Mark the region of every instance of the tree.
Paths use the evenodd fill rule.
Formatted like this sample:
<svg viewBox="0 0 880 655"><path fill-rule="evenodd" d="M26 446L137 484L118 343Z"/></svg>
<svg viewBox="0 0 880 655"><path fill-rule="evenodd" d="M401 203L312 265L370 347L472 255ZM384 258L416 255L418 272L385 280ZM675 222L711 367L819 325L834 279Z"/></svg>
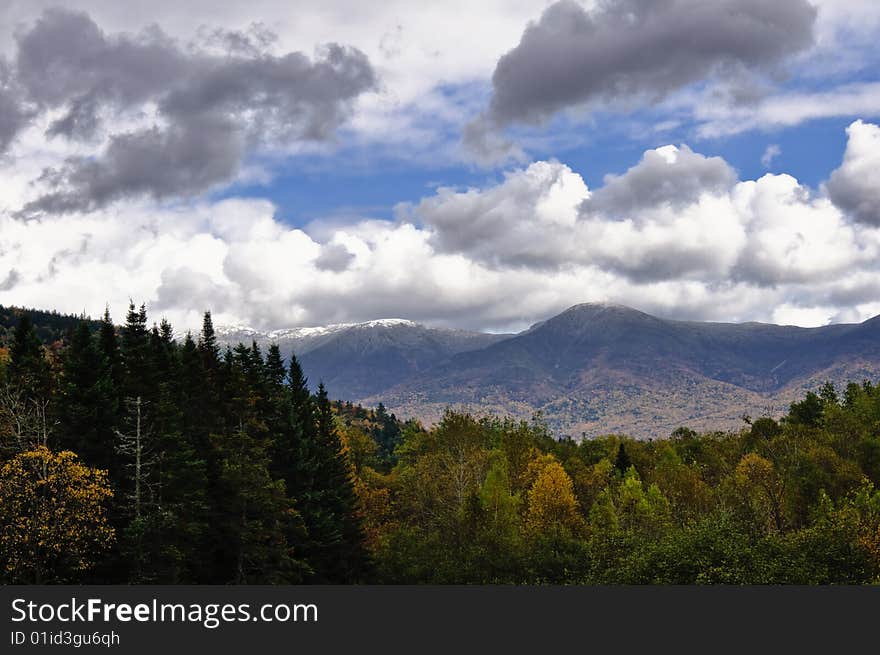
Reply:
<svg viewBox="0 0 880 655"><path fill-rule="evenodd" d="M50 369L43 352L43 348L29 315L23 314L14 330L7 373L9 380L18 388L25 398L34 401L40 401L48 399L51 389L52 378Z"/></svg>
<svg viewBox="0 0 880 655"><path fill-rule="evenodd" d="M572 480L558 461L553 461L542 467L528 493L528 504L526 520L527 527L533 532L538 533L560 530L569 533L576 533L582 530L583 522L578 506L578 502L574 493Z"/></svg>
<svg viewBox="0 0 880 655"><path fill-rule="evenodd" d="M614 466L618 473L622 476L626 474L632 464L623 442L621 442L618 449L615 461Z"/></svg>
<svg viewBox="0 0 880 655"><path fill-rule="evenodd" d="M63 448L74 451L89 465L108 470L113 466L114 428L117 412L112 374L109 364L98 343L93 337L88 323L82 320L75 330L64 356L64 366L59 399L60 443Z"/></svg>
<svg viewBox="0 0 880 655"><path fill-rule="evenodd" d="M22 314L15 329L5 373L5 381L0 388L0 433L3 437L1 445L7 450L20 451L39 445L48 446L50 437L55 426L51 417L50 405L52 396L52 373L43 353L43 348L28 314Z"/></svg>
<svg viewBox="0 0 880 655"><path fill-rule="evenodd" d="M733 477L742 502L749 513L750 519L756 527L782 532L785 526L785 520L783 508L785 488L783 479L778 475L772 462L754 453L745 454L736 466Z"/></svg>
<svg viewBox="0 0 880 655"><path fill-rule="evenodd" d="M790 423L811 427L816 426L823 414L823 403L819 396L813 392L808 392L804 400L791 404L788 419Z"/></svg>
<svg viewBox="0 0 880 655"><path fill-rule="evenodd" d="M107 483L106 472L84 466L73 452L52 453L45 445L17 455L0 470L0 564L6 578L13 583L45 583L74 581L95 564L96 560L113 542L114 532L107 522L105 504L113 494Z"/></svg>
<svg viewBox="0 0 880 655"><path fill-rule="evenodd" d="M265 368L267 379L271 387L277 392L283 388L287 374L287 371L278 345L273 343L269 347L267 355Z"/></svg>
<svg viewBox="0 0 880 655"><path fill-rule="evenodd" d="M295 355L292 355L288 372L289 386L289 405L286 412L287 420L282 433L275 436L275 446L272 456L274 474L283 480L288 494L300 501L300 508L305 514L309 496L312 491L316 473L314 447L316 438L314 405L308 387L308 382Z"/></svg>
<svg viewBox="0 0 880 655"><path fill-rule="evenodd" d="M317 573L327 581L337 583L362 581L367 571L366 554L364 548L364 535L358 519L357 500L354 490L352 470L342 446L335 424L335 420L325 387L321 382L316 398L316 439L314 451L316 462L316 502L313 506L321 520L306 523L311 533L313 544L317 549L311 562Z"/></svg>
<svg viewBox="0 0 880 655"><path fill-rule="evenodd" d="M108 368L109 368L112 384L117 393L121 390L123 375L121 355L116 330L110 315L109 308L106 308L100 324L98 335L98 342L100 350L104 357Z"/></svg>
<svg viewBox="0 0 880 655"><path fill-rule="evenodd" d="M228 568L216 572L225 576L225 582L244 583L262 583L299 582L308 571L298 547L303 539L301 518L291 498L285 492L284 481L273 478L270 472L270 456L274 443L264 418L263 406L264 376L262 359L257 349L238 345L228 362L227 387L230 421L236 428L212 436L220 462L219 498L225 511L221 517L217 538L221 541L226 557L222 561Z"/></svg>

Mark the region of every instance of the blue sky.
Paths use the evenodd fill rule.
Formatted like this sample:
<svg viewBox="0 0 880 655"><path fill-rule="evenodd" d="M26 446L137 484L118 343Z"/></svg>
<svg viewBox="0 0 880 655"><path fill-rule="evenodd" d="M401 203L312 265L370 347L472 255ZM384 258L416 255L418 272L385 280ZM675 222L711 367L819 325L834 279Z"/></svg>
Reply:
<svg viewBox="0 0 880 655"><path fill-rule="evenodd" d="M206 308L222 321L267 329L398 316L435 324L494 330L519 329L578 302L610 300L673 318L770 321L806 325L863 320L880 312L880 161L880 7L872 0L672 0L662 3L533 0L430 3L299 2L295 11L279 0L171 2L80 0L59 8L50 0L5 0L0 27L0 175L0 302L96 314L137 298L182 327L195 325Z"/></svg>
<svg viewBox="0 0 880 655"><path fill-rule="evenodd" d="M291 225L304 226L317 219L344 216L353 217L392 218L394 206L401 202L416 202L439 186L463 188L487 186L499 182L507 166L485 168L464 162L442 165L374 156L369 146L347 155L332 154L306 162L295 159L285 163L269 183L234 185L218 193L218 197L247 196L272 199L278 207L278 218ZM755 179L769 172L785 172L816 189L840 165L847 143L845 128L856 118L873 119L877 116L848 116L812 120L789 128L755 131L711 139L696 139L685 130L661 137L637 135L622 139L619 134L604 136L601 126L573 126L566 130L587 143L568 147L564 145L536 151L533 161L552 158L568 165L580 173L591 189L601 186L606 173L621 174L638 162L644 151L668 144L685 143L706 156L721 156L734 167L743 179ZM768 167L761 162L767 147L777 145L780 151Z"/></svg>

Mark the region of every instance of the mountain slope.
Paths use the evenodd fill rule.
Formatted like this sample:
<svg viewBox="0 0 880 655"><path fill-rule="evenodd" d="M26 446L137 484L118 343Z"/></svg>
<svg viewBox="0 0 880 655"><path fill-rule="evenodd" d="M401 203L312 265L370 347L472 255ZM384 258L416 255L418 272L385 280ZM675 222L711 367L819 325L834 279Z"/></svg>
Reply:
<svg viewBox="0 0 880 655"><path fill-rule="evenodd" d="M333 397L354 400L381 393L404 380L457 354L481 349L510 336L429 327L403 319L384 319L363 323L343 324L311 328L296 328L263 333L246 328L218 328L218 338L223 342L232 343L256 341L262 345L277 343L285 357L295 353L313 387L322 380Z"/></svg>
<svg viewBox="0 0 880 655"><path fill-rule="evenodd" d="M807 389L816 388L827 379L842 385L845 381L880 377L880 320L874 319L858 325L836 325L812 329L752 323L742 324L704 323L665 320L620 305L580 304L511 338L467 354L455 356L367 401L382 400L400 415L435 420L447 405L479 411L502 411L525 417L540 410L556 430L577 436L623 431L639 437L662 436L681 424L700 429L734 429L742 424L741 416L777 413Z"/></svg>

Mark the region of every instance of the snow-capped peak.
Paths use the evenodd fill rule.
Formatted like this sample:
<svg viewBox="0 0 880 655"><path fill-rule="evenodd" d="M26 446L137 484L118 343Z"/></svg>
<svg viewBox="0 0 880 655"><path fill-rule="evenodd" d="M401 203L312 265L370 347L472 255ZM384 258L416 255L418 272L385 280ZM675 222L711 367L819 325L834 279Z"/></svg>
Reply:
<svg viewBox="0 0 880 655"><path fill-rule="evenodd" d="M385 318L361 322L332 324L325 326L299 327L278 329L267 332L260 331L245 325L233 325L220 327L216 330L221 336L234 335L261 336L271 339L283 339L313 337L335 333L351 329L364 328L405 326L418 326L419 324L411 320L399 318Z"/></svg>

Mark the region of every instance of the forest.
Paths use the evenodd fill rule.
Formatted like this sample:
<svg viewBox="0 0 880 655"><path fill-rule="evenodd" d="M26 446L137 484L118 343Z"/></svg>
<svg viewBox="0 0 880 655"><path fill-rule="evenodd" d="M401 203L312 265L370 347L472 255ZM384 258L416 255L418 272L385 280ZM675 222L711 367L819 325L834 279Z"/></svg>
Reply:
<svg viewBox="0 0 880 655"><path fill-rule="evenodd" d="M782 417L745 417L738 432L699 434L683 426L664 439L640 441L619 434L578 441L553 437L539 415L527 421L449 411L435 426L399 420L382 406L366 408L332 398L321 383L313 390L294 356L287 362L276 345L262 352L256 343L221 348L208 312L200 334L178 338L166 320L150 325L144 306L131 305L121 327L106 313L100 322L0 307L0 578L4 583L259 584L336 583L535 584L880 584L880 387L865 380L808 393Z"/></svg>

